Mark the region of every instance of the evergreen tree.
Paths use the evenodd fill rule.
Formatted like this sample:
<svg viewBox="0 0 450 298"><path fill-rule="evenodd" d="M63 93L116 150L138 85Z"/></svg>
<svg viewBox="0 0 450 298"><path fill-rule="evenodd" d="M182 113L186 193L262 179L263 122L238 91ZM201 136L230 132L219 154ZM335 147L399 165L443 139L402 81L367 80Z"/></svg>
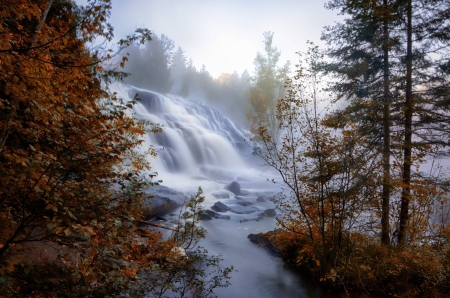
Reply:
<svg viewBox="0 0 450 298"><path fill-rule="evenodd" d="M401 190L400 211L398 218L398 242L404 243L408 224L410 202L414 200L412 194L415 183L411 177L411 167L430 152L431 144L446 145L438 140L444 131L448 131L448 121L443 120L448 113L448 106L441 101L448 96L448 76L443 75L441 66L445 64L444 57L448 57L446 50L448 43L448 21L443 17L448 15L448 1L336 1L329 2L328 8L340 9L341 13L349 16L344 22L328 28L323 37L332 46L327 54L335 60L326 66L326 70L335 75L337 79L331 89L350 102L348 107L341 111L335 112L329 123L335 126L341 126L352 121L358 123L358 127L368 138L367 146L380 152L383 166L381 195L382 221L381 239L384 244L389 243L389 208L392 203L392 190ZM392 179L393 170L391 162L393 154L403 165L397 169L400 173L396 184ZM403 138L393 139L394 135L403 135ZM422 16L430 16L426 20Z"/></svg>
<svg viewBox="0 0 450 298"><path fill-rule="evenodd" d="M279 59L281 54L276 47L273 46L273 32L264 32L264 36L265 54L258 53L254 61L254 76L252 77L253 87L249 94L248 103L249 103L248 116L251 125L251 129L255 134L261 126L267 128L272 136L277 140L279 131L276 115L276 108L278 100L283 96L284 90L284 85L289 71L290 63L288 60L282 68L278 66Z"/></svg>
<svg viewBox="0 0 450 298"><path fill-rule="evenodd" d="M171 92L177 94L181 95L182 91L182 88L184 85L185 78L187 70L186 68L187 66L187 60L181 47L179 47L173 56L173 57L170 70L171 70L171 78L173 82L172 89L171 87Z"/></svg>
<svg viewBox="0 0 450 298"><path fill-rule="evenodd" d="M148 42L142 47L136 45L130 49L131 54L130 63L127 64L126 71L132 74L127 80L127 82L142 88L147 88L154 91L164 93L170 92L171 88L173 82L171 78L171 68L174 45L173 41L163 34L159 37L155 34L152 35L152 40Z"/></svg>

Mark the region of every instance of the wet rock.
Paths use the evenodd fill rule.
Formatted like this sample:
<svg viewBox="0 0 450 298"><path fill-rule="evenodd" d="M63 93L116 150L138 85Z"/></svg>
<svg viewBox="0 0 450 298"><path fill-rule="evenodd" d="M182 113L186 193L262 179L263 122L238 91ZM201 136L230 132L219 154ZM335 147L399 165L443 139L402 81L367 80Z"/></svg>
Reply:
<svg viewBox="0 0 450 298"><path fill-rule="evenodd" d="M248 206L253 204L253 203L246 201L243 200L236 203L242 206Z"/></svg>
<svg viewBox="0 0 450 298"><path fill-rule="evenodd" d="M240 191L240 195L243 196L247 196L251 194L250 191L246 190L242 190L242 188Z"/></svg>
<svg viewBox="0 0 450 298"><path fill-rule="evenodd" d="M208 209L203 211L202 218L204 220L209 220L214 218L219 219L224 219L229 220L230 218L230 216L217 213L211 210ZM203 217L204 215L205 219Z"/></svg>
<svg viewBox="0 0 450 298"><path fill-rule="evenodd" d="M216 216L216 212L215 212L211 210L207 209L208 210L204 210L203 213L204 214L206 214L212 218L214 218Z"/></svg>
<svg viewBox="0 0 450 298"><path fill-rule="evenodd" d="M230 218L230 216L217 213L216 214L215 218L218 219L222 219L229 220Z"/></svg>
<svg viewBox="0 0 450 298"><path fill-rule="evenodd" d="M240 223L243 223L251 221L258 221L264 218L265 217L261 214L259 214L258 217L251 218L245 219L240 220Z"/></svg>
<svg viewBox="0 0 450 298"><path fill-rule="evenodd" d="M234 181L232 182L225 187L225 189L229 190L230 191L236 195L239 195L241 190L240 184L238 182Z"/></svg>
<svg viewBox="0 0 450 298"><path fill-rule="evenodd" d="M212 220L213 216L212 218L209 214L205 213L202 213L202 215L200 219L203 220Z"/></svg>
<svg viewBox="0 0 450 298"><path fill-rule="evenodd" d="M255 200L258 202L265 202L269 200L267 196L265 195L261 195Z"/></svg>
<svg viewBox="0 0 450 298"><path fill-rule="evenodd" d="M229 192L225 190L220 190L222 191L217 191L212 193L212 197L213 196L218 199L226 199L231 197Z"/></svg>
<svg viewBox="0 0 450 298"><path fill-rule="evenodd" d="M275 209L267 209L261 214L266 217L272 217L270 218L276 217L276 213Z"/></svg>
<svg viewBox="0 0 450 298"><path fill-rule="evenodd" d="M259 210L257 208L253 206L231 206L233 207L229 207L229 210L234 213L239 214L248 214L253 213Z"/></svg>
<svg viewBox="0 0 450 298"><path fill-rule="evenodd" d="M259 234L249 234L247 238L252 242L258 245L259 246L264 247L273 253L278 256L281 256L281 252L269 238L267 235L261 233ZM272 230L271 234L273 235L274 232Z"/></svg>
<svg viewBox="0 0 450 298"><path fill-rule="evenodd" d="M143 214L145 218L158 215L163 215L183 205L185 201L186 197L182 192L179 192L165 186L160 185L156 185L148 188L146 193L154 197L144 201L143 206Z"/></svg>
<svg viewBox="0 0 450 298"><path fill-rule="evenodd" d="M226 205L223 203L219 201L217 202L210 208L217 212L225 212L230 210L230 208Z"/></svg>

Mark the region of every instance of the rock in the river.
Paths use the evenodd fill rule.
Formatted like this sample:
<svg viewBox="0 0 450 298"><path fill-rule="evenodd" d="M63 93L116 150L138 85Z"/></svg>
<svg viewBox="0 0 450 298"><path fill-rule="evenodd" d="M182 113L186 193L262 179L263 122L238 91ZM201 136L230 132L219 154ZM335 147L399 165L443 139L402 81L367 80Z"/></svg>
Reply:
<svg viewBox="0 0 450 298"><path fill-rule="evenodd" d="M225 212L230 210L230 208L226 205L223 203L219 201L217 202L210 208L217 212Z"/></svg>
<svg viewBox="0 0 450 298"><path fill-rule="evenodd" d="M269 237L264 234L260 233L261 234L249 234L247 238L249 238L251 242L255 243L259 246L265 247L266 248L270 251L278 256L281 256L281 251L270 241ZM273 230L271 233L273 234Z"/></svg>
<svg viewBox="0 0 450 298"><path fill-rule="evenodd" d="M259 217L244 219L240 220L240 223L243 223L251 221L258 221L262 219L263 219L264 216L262 214L262 213L257 216Z"/></svg>
<svg viewBox="0 0 450 298"><path fill-rule="evenodd" d="M240 191L240 195L243 196L247 196L251 194L250 191L246 190L242 190L242 188Z"/></svg>
<svg viewBox="0 0 450 298"><path fill-rule="evenodd" d="M257 208L253 206L231 206L233 207L229 207L229 210L234 213L241 214L248 214L253 213L259 210Z"/></svg>
<svg viewBox="0 0 450 298"><path fill-rule="evenodd" d="M165 214L172 210L177 208L183 205L185 201L186 196L182 193L161 185L150 186L146 193L154 196L154 197L145 201L143 208L144 209L143 214L145 218L156 215L160 215Z"/></svg>
<svg viewBox="0 0 450 298"><path fill-rule="evenodd" d="M261 195L255 200L258 202L264 202L268 201L268 197L265 195Z"/></svg>
<svg viewBox="0 0 450 298"><path fill-rule="evenodd" d="M230 220L230 216L217 213L211 210L207 209L208 210L204 210L202 216L201 220L209 220L213 218L222 219ZM206 218L203 218L204 217Z"/></svg>
<svg viewBox="0 0 450 298"><path fill-rule="evenodd" d="M275 209L266 209L262 214L263 216L270 217L276 217L276 214Z"/></svg>
<svg viewBox="0 0 450 298"><path fill-rule="evenodd" d="M211 210L207 209L203 211L203 214L206 214L212 218L214 218L216 216L216 212L215 212Z"/></svg>
<svg viewBox="0 0 450 298"><path fill-rule="evenodd" d="M219 219L223 219L228 220L230 219L230 216L217 213L216 214L215 218Z"/></svg>
<svg viewBox="0 0 450 298"><path fill-rule="evenodd" d="M241 190L240 184L238 182L234 181L232 182L225 187L225 189L226 189L232 192L236 195L239 195Z"/></svg>
<svg viewBox="0 0 450 298"><path fill-rule="evenodd" d="M253 203L243 200L239 201L236 203L242 206L248 206L253 204Z"/></svg>
<svg viewBox="0 0 450 298"><path fill-rule="evenodd" d="M200 219L203 220L212 220L213 217L212 217L208 214L204 212L203 214L202 212L202 215Z"/></svg>
<svg viewBox="0 0 450 298"><path fill-rule="evenodd" d="M224 190L220 190L220 191L213 192L212 194L215 198L220 199L225 199L230 198L230 193L228 191Z"/></svg>

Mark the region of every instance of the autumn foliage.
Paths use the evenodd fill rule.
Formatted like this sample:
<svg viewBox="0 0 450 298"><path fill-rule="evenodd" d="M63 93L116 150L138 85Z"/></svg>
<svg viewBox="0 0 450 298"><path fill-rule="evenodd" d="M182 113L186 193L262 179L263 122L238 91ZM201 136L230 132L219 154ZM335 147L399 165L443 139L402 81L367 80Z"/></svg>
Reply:
<svg viewBox="0 0 450 298"><path fill-rule="evenodd" d="M112 29L106 22L111 6L110 1L89 1L86 7L78 7L73 1L57 0L52 1L2 0L0 4L0 291L0 297L104 297L110 295L137 295L137 286L143 284L148 293L157 293L185 279L173 280L169 272L187 273L206 260L206 255L196 259L181 259L173 247L183 246L184 242L171 239L162 242L160 233L137 228L136 221L141 217L141 201L149 196L144 192L151 183L147 174L150 167L143 155L138 155L134 150L145 133L160 131L157 126L134 119L130 109L135 101L125 103L107 90L108 82L125 77L115 66L122 66L126 59L118 59L117 53L133 42L150 40L150 31L141 29L119 42L115 48L95 47L98 37L108 42L112 40ZM202 294L202 282L198 277L203 271L198 270L198 274L192 274L190 284L182 291L196 289ZM160 276L166 271L165 284L151 286L150 271ZM209 289L223 283L218 280ZM167 267L166 263L177 267ZM146 153L154 154L151 149Z"/></svg>
<svg viewBox="0 0 450 298"><path fill-rule="evenodd" d="M443 297L448 293L450 253L448 212L449 202L443 181L421 174L416 175L412 181L407 245L397 242L395 233L390 234L389 246L381 241L381 231L383 174L380 150L370 144L370 135L364 133L366 127L349 119L345 124L336 125L337 117L327 111L338 108L331 105L321 87L323 83L323 55L317 46L311 44L307 53L302 54L295 76L286 82L287 93L278 101L277 114L281 137L278 142L263 125L259 128L258 141L254 143L254 152L281 175L283 191L272 199L281 214L277 219L279 228L274 235L268 234L281 250L285 260L292 265L309 273L322 284L342 289L348 293L353 290L390 296L419 297ZM401 163L395 161L391 168L391 222L399 224L399 217L401 190L404 185L401 173ZM430 152L423 148L415 154L416 162Z"/></svg>

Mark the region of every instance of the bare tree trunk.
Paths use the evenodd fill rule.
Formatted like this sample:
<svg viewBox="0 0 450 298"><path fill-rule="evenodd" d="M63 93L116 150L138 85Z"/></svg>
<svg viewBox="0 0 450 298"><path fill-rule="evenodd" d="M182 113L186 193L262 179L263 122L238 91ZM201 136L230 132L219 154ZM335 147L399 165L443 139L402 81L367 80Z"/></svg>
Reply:
<svg viewBox="0 0 450 298"><path fill-rule="evenodd" d="M399 245L405 245L408 225L408 210L411 197L410 191L411 177L411 170L412 156L411 152L412 142L412 123L413 105L412 82L412 0L407 0L407 44L406 67L406 97L404 109L405 111L405 137L403 147L404 145L404 156L403 171L401 203L401 207L399 219L399 228L398 241Z"/></svg>

